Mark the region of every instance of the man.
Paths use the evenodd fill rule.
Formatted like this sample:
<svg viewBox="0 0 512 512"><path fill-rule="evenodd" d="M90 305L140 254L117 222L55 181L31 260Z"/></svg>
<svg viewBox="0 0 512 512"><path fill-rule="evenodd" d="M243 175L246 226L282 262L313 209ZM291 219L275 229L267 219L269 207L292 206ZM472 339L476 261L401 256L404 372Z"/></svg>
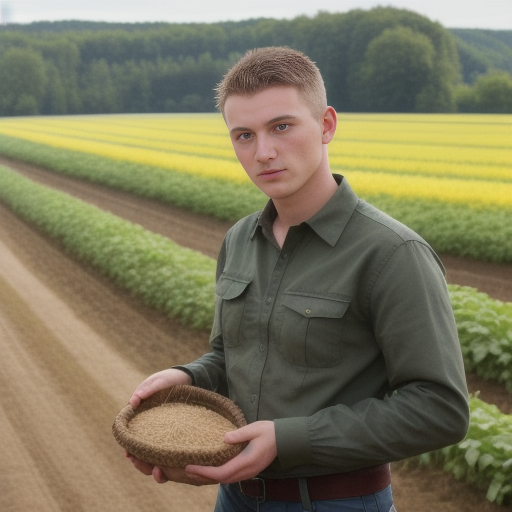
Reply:
<svg viewBox="0 0 512 512"><path fill-rule="evenodd" d="M469 417L466 384L457 333L440 261L426 242L408 228L356 197L345 178L331 174L326 146L336 133L336 111L327 105L323 80L316 66L303 54L286 48L265 48L248 52L226 75L217 90L217 99L238 158L252 182L270 198L265 209L239 221L227 234L218 259L216 313L210 341L211 351L191 364L156 373L139 386L129 402L136 408L142 399L170 385L193 384L227 395L242 408L249 425L225 436L225 443L250 442L242 453L221 467L188 466L185 470L161 470L130 457L138 469L161 482L171 480L200 484L221 482L216 511L393 510L388 463L458 442L466 435Z"/></svg>

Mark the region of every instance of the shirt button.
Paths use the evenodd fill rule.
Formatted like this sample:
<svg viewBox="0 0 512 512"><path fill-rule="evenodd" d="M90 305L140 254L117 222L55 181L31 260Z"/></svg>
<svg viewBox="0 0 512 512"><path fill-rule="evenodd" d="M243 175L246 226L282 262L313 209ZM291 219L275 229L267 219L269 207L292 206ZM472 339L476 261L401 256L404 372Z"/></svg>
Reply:
<svg viewBox="0 0 512 512"><path fill-rule="evenodd" d="M263 352L264 350L263 344L260 344L259 347L260 352Z"/></svg>
<svg viewBox="0 0 512 512"><path fill-rule="evenodd" d="M309 315L310 313L311 315L311 311L309 308L305 310L305 313Z"/></svg>
<svg viewBox="0 0 512 512"><path fill-rule="evenodd" d="M282 256L283 259L287 259L288 255L287 253L284 253Z"/></svg>
<svg viewBox="0 0 512 512"><path fill-rule="evenodd" d="M269 304L271 303L272 299L272 297L271 297L267 298L267 299L266 303Z"/></svg>
<svg viewBox="0 0 512 512"><path fill-rule="evenodd" d="M252 403L256 402L257 398L257 396L258 395L255 394L251 395L251 401Z"/></svg>

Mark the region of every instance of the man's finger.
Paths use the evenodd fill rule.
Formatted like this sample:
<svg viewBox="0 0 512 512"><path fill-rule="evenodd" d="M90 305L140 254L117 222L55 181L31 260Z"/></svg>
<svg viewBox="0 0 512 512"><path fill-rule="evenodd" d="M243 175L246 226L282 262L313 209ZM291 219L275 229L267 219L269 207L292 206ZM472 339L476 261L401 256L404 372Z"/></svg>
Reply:
<svg viewBox="0 0 512 512"><path fill-rule="evenodd" d="M140 404L142 400L142 399L138 394L134 393L130 399L129 402L133 409L136 409Z"/></svg>
<svg viewBox="0 0 512 512"><path fill-rule="evenodd" d="M154 479L157 483L162 484L168 482L169 480L165 474L162 470L162 469L157 466L155 466L152 471L152 474Z"/></svg>

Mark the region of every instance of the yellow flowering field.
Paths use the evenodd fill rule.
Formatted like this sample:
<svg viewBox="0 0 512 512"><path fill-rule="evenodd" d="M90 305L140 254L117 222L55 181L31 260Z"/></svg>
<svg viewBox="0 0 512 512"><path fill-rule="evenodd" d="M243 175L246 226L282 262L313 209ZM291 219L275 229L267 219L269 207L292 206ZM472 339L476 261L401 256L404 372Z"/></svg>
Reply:
<svg viewBox="0 0 512 512"><path fill-rule="evenodd" d="M361 197L385 194L403 198L431 199L477 207L512 208L512 115L446 115L340 114L337 135L328 147L333 171L345 174ZM139 164L149 165L180 172L244 183L249 182L233 152L222 117L218 114L170 114L166 115L127 115L3 118L0 123L0 134L46 145Z"/></svg>

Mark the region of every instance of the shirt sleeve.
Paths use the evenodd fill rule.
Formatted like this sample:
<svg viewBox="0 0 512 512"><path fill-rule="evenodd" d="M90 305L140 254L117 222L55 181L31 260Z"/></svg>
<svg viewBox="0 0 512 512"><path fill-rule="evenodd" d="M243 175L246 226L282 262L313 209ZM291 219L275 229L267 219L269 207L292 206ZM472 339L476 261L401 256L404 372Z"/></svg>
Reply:
<svg viewBox="0 0 512 512"><path fill-rule="evenodd" d="M350 406L338 405L323 409L308 417L283 418L275 420L279 464L282 472L299 465L312 465L330 467L337 471L348 471L410 457L459 442L466 434L469 421L468 396L461 353L455 322L444 276L437 258L426 244L416 241L405 242L395 249L374 279L370 295L370 313L376 341L384 356L391 391L382 399L368 397Z"/></svg>
<svg viewBox="0 0 512 512"><path fill-rule="evenodd" d="M186 372L192 377L193 385L216 392L227 397L229 393L228 388L223 344L222 339L220 316L221 299L216 295L214 318L210 339L210 345L211 351L205 354L193 362L182 366L174 367ZM226 239L221 248L217 262L216 280L218 281L224 267L226 255Z"/></svg>

